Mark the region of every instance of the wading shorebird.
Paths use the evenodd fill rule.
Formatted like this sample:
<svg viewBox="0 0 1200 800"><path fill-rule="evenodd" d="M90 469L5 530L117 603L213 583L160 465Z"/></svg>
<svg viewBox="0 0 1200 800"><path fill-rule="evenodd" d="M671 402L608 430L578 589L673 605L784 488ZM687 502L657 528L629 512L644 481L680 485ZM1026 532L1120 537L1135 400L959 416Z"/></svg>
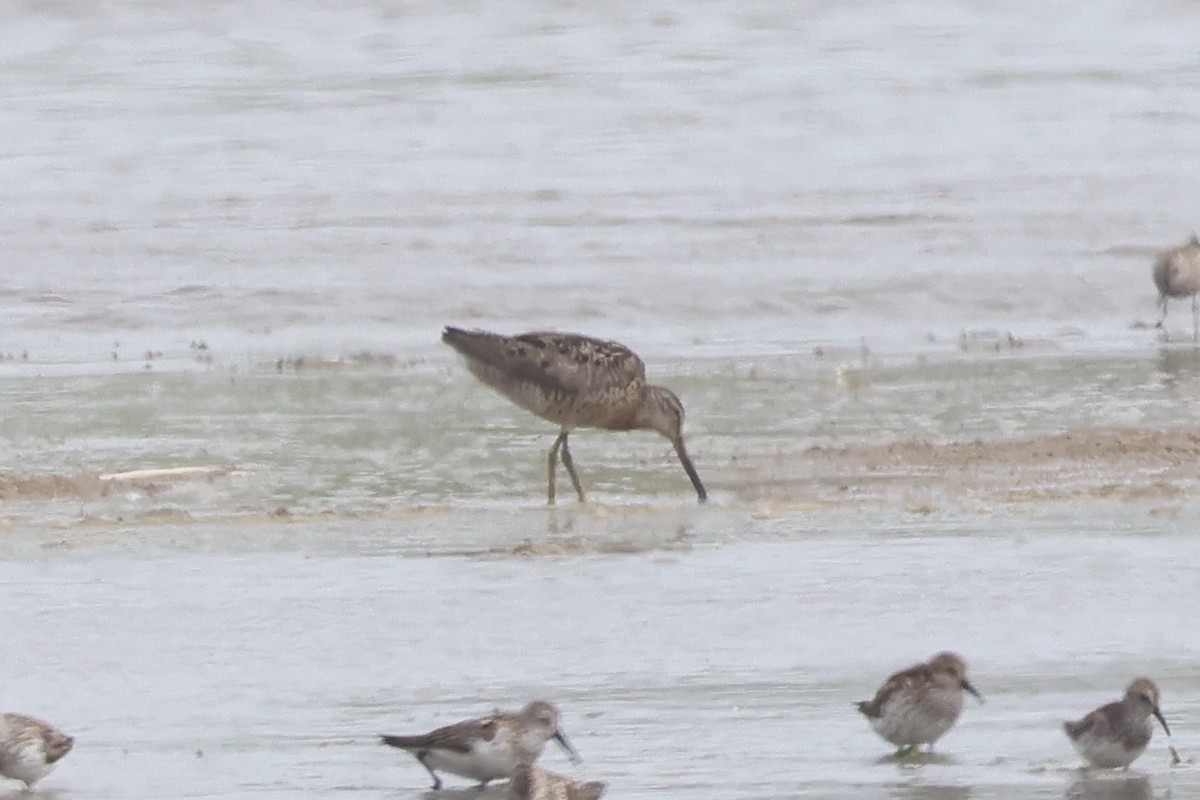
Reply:
<svg viewBox="0 0 1200 800"><path fill-rule="evenodd" d="M982 703L982 697L966 677L966 664L960 656L951 652L940 652L925 662L894 674L881 686L872 700L857 703L856 707L869 721L873 729L887 741L899 747L898 754L905 755L915 752L923 743L931 750L935 742L953 727L961 713L963 703L962 692L969 692Z"/></svg>
<svg viewBox="0 0 1200 800"><path fill-rule="evenodd" d="M526 764L521 764L511 776L511 793L518 800L599 800L606 788L606 784L598 781L586 782L578 782L561 775Z"/></svg>
<svg viewBox="0 0 1200 800"><path fill-rule="evenodd" d="M580 763L580 758L559 727L560 713L554 705L545 701L533 701L516 713L498 712L492 715L448 725L424 734L408 736L384 735L380 738L384 744L402 749L414 756L427 770L433 779L433 790L441 789L442 782L436 771L446 772L478 781L482 787L492 780L509 778L521 764L533 764L541 754L547 741L552 738L565 750L572 763Z"/></svg>
<svg viewBox="0 0 1200 800"><path fill-rule="evenodd" d="M1200 290L1200 241L1194 233L1189 241L1182 246L1159 253L1155 260L1153 268L1153 279L1159 293L1160 318L1156 327L1165 329L1168 299L1190 297L1193 320L1193 343L1200 342L1200 304L1196 295Z"/></svg>
<svg viewBox="0 0 1200 800"><path fill-rule="evenodd" d="M1130 683L1122 700L1107 704L1094 710L1076 722L1064 722L1064 729L1077 752L1093 767L1104 768L1127 767L1143 753L1152 737L1153 729L1150 717L1156 718L1169 737L1171 732L1159 708L1160 693L1155 683L1147 678L1138 678Z"/></svg>
<svg viewBox="0 0 1200 800"><path fill-rule="evenodd" d="M26 715L14 713L2 713L0 717L0 775L23 782L27 789L32 789L35 784L53 770L58 761L71 751L74 741L73 737L62 733L46 722Z"/></svg>
<svg viewBox="0 0 1200 800"><path fill-rule="evenodd" d="M702 503L708 495L685 447L683 436L684 407L676 395L664 387L646 385L644 361L624 345L576 334L534 331L513 337L484 331L469 331L447 326L441 339L465 358L469 369L478 379L520 406L562 428L548 454L548 504L555 503L555 474L559 452L581 503L586 499L566 441L573 428L587 427L621 431L646 429L656 431L671 442Z"/></svg>

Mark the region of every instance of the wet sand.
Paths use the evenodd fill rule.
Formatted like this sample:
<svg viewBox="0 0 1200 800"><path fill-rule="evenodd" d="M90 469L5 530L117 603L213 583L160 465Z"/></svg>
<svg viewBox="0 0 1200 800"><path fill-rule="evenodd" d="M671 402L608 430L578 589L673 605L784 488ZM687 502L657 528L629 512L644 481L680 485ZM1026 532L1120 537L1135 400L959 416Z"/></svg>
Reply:
<svg viewBox="0 0 1200 800"><path fill-rule="evenodd" d="M1018 440L980 441L939 443L926 440L908 440L885 444L834 447L814 446L793 455L740 459L724 478L740 485L739 496L747 500L813 500L829 506L901 502L919 507L922 497L931 502L1031 502L1041 500L1115 499L1136 502L1181 502L1200 488L1200 427L1165 429L1085 429Z"/></svg>
<svg viewBox="0 0 1200 800"><path fill-rule="evenodd" d="M1166 429L1084 429L1017 440L950 442L910 439L889 443L834 447L815 445L794 453L738 457L733 463L707 465L716 485L728 490L733 502L771 501L817 502L829 506L910 502L919 495L975 501L1006 502L1056 501L1088 498L1139 501L1181 501L1200 487L1200 426ZM68 476L0 474L0 500L97 500L122 491L154 496L181 482L237 480L242 474L232 465L140 469L117 473L86 473ZM275 515L286 520L292 512Z"/></svg>

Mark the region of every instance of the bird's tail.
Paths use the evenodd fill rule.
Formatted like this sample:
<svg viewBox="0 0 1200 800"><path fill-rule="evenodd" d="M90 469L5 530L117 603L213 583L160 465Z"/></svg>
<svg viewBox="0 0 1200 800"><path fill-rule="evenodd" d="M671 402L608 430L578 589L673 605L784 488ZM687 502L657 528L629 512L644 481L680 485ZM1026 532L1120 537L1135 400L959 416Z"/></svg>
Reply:
<svg viewBox="0 0 1200 800"><path fill-rule="evenodd" d="M598 800L604 793L606 789L606 783L597 781L583 783L581 787L583 796L588 800Z"/></svg>
<svg viewBox="0 0 1200 800"><path fill-rule="evenodd" d="M468 357L487 361L486 356L496 349L501 338L498 334L477 330L469 331L451 326L445 326L442 335L442 342L452 347L461 354Z"/></svg>
<svg viewBox="0 0 1200 800"><path fill-rule="evenodd" d="M48 763L55 763L70 752L74 744L74 737L65 734L57 733L48 739L45 748L46 758Z"/></svg>
<svg viewBox="0 0 1200 800"><path fill-rule="evenodd" d="M537 368L536 347L529 343L523 343L512 337L481 330L465 330L446 325L442 334L442 341L450 346L467 359L468 368L482 381L497 388L502 377L522 377L534 379L545 378L544 369ZM501 370L497 374L490 373L491 369Z"/></svg>
<svg viewBox="0 0 1200 800"><path fill-rule="evenodd" d="M416 736L390 735L380 735L381 743L393 747L404 749L410 749L421 746L419 742L420 737Z"/></svg>

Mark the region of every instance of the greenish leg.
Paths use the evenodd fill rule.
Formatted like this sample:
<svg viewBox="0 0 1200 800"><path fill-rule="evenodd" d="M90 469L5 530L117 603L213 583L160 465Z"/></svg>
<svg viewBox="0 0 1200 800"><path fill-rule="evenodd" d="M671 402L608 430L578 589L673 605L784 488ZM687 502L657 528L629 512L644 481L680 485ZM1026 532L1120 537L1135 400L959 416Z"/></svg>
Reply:
<svg viewBox="0 0 1200 800"><path fill-rule="evenodd" d="M570 454L567 442L567 433L565 432L561 435L562 443L561 453L562 457L562 461L568 472L572 482L573 486L577 493L580 502L586 502L585 495L574 467L573 460Z"/></svg>

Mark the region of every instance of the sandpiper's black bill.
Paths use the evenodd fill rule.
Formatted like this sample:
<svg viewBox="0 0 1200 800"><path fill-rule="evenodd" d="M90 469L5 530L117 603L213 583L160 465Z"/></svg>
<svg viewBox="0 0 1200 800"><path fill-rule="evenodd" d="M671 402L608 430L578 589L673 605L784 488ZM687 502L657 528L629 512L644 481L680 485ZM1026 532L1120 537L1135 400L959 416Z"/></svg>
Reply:
<svg viewBox="0 0 1200 800"><path fill-rule="evenodd" d="M1160 723L1168 736L1171 736L1171 734L1165 718L1157 707L1153 707L1152 712L1153 714Z"/></svg>
<svg viewBox="0 0 1200 800"><path fill-rule="evenodd" d="M984 703L984 698L970 682L969 680L964 679L961 684L963 689L975 697L980 703Z"/></svg>
<svg viewBox="0 0 1200 800"><path fill-rule="evenodd" d="M582 760L569 741L561 731L557 731L552 735L555 740L564 750L573 764L578 765L582 763Z"/></svg>
<svg viewBox="0 0 1200 800"><path fill-rule="evenodd" d="M675 448L680 461L693 485L698 495L699 502L704 503L707 498L707 493L682 441L675 442Z"/></svg>

